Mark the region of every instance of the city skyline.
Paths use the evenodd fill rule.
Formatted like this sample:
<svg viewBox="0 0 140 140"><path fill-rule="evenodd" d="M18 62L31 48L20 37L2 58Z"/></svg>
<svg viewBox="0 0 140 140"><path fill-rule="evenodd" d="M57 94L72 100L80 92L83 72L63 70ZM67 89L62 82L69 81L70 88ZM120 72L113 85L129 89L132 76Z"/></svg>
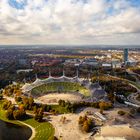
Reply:
<svg viewBox="0 0 140 140"><path fill-rule="evenodd" d="M139 34L140 36L140 0L85 0L36 0L1 0L0 3L0 45L21 44L21 45L28 44L41 44L74 45L111 45L140 45Z"/></svg>

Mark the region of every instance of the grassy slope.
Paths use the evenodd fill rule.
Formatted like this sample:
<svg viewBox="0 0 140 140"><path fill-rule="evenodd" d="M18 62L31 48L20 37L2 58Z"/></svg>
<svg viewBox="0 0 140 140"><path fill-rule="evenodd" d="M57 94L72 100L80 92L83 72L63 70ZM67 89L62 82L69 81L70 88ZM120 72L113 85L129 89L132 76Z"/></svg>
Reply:
<svg viewBox="0 0 140 140"><path fill-rule="evenodd" d="M40 123L31 118L32 119L28 119L24 121L23 122L35 128L36 134L36 138L35 136L34 140L53 140L54 133L54 129L52 125L50 123L46 122L44 122Z"/></svg>
<svg viewBox="0 0 140 140"><path fill-rule="evenodd" d="M40 123L36 121L32 118L28 119L23 121L23 122L35 128L36 134L34 140L53 140L54 133L54 129L53 126L49 123L48 122L44 122ZM0 119L4 121L19 125L23 125L18 121L14 120L8 120L5 116L6 110L5 112L2 108L2 101L0 101Z"/></svg>

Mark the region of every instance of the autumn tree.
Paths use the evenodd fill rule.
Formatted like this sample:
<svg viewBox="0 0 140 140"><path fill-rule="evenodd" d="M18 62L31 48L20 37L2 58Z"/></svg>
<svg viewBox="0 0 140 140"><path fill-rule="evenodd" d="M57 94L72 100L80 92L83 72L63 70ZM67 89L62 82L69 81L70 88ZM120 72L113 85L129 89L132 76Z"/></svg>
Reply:
<svg viewBox="0 0 140 140"><path fill-rule="evenodd" d="M34 117L36 121L41 122L43 118L43 113L44 115L43 110L42 108L38 108L35 114L35 117Z"/></svg>

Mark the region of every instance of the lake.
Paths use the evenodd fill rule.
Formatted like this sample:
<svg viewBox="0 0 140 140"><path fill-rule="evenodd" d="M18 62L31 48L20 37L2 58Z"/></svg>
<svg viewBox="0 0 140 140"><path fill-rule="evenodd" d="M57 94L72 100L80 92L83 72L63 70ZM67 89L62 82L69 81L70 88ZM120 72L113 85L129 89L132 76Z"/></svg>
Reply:
<svg viewBox="0 0 140 140"><path fill-rule="evenodd" d="M0 140L28 140L30 137L32 133L32 131L29 127L21 125L20 127L20 125L16 125L11 123L3 122L5 121L0 120Z"/></svg>

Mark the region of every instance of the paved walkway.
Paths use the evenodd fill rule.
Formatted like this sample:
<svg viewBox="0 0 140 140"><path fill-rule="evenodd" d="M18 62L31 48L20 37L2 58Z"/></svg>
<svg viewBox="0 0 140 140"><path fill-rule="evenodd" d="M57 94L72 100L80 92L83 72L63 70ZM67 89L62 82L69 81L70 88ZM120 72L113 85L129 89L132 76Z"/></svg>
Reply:
<svg viewBox="0 0 140 140"><path fill-rule="evenodd" d="M32 130L32 134L30 138L29 139L29 140L33 140L35 137L36 133L35 128L21 121L17 121L19 122L24 125L25 125L31 129Z"/></svg>

